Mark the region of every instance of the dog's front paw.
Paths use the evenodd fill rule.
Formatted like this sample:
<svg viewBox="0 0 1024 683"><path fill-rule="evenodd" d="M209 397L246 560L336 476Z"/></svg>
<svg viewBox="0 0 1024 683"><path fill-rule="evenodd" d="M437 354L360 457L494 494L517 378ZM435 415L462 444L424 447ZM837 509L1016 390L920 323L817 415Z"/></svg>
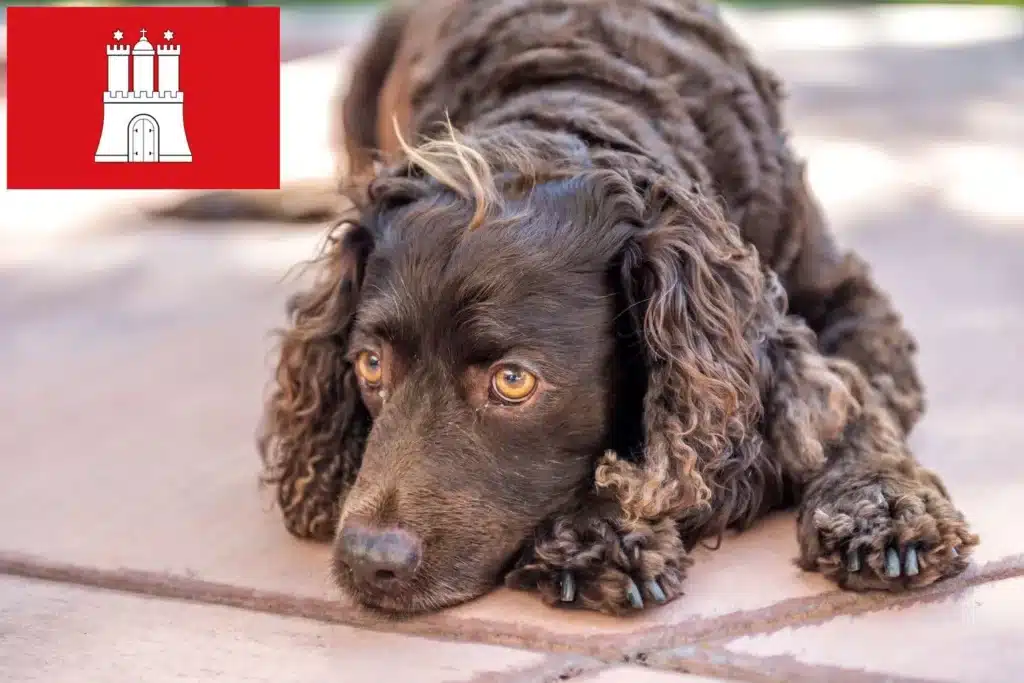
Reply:
<svg viewBox="0 0 1024 683"><path fill-rule="evenodd" d="M801 567L820 571L846 589L898 591L925 586L960 573L968 566L969 555L980 539L971 532L963 516L936 486L912 480L883 479L879 482L861 483L851 488L837 483L809 497L800 514Z"/></svg>
<svg viewBox="0 0 1024 683"><path fill-rule="evenodd" d="M516 566L506 577L506 585L513 588L538 591L547 604L582 607L616 615L636 612L654 605L665 604L682 594L682 584L686 570L691 563L672 520L664 520L654 525L642 524L623 528L605 519L562 517L538 530L533 545L525 551Z"/></svg>

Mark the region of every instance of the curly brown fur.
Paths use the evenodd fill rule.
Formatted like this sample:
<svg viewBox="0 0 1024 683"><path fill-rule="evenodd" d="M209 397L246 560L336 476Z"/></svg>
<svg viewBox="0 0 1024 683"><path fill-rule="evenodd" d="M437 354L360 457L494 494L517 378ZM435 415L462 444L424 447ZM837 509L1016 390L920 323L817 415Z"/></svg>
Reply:
<svg viewBox="0 0 1024 683"><path fill-rule="evenodd" d="M846 587L901 589L961 572L976 541L936 475L917 465L905 442L924 407L911 334L860 258L836 246L783 131L780 86L707 5L691 0L446 0L393 10L368 44L343 111L355 124L349 138L354 207L345 239L331 241L322 260L322 281L296 300L267 414L264 455L292 533L323 538L336 526L334 572L341 589L366 606L396 614L432 609L482 595L503 576L509 585L537 589L545 599L620 613L678 597L693 545L726 529L747 527L769 510L797 502L802 567L823 571ZM512 403L494 394L494 379L510 367L536 378L533 394ZM383 373L371 384L352 369L369 352Z"/></svg>
<svg viewBox="0 0 1024 683"><path fill-rule="evenodd" d="M259 444L267 481L277 486L278 499L287 529L298 536L325 541L333 537L344 492L356 478L371 418L359 398L351 364L345 359L340 341L348 336L358 296L362 265L369 245L363 230L345 223L337 233L329 235L319 267L319 280L311 289L293 296L287 304L291 325L283 331L274 386L266 405Z"/></svg>
<svg viewBox="0 0 1024 683"><path fill-rule="evenodd" d="M827 465L810 483L803 497L798 518L798 534L801 546L800 565L806 569L821 571L844 587L857 590L876 589L895 591L922 586L963 571L979 538L971 532L962 514L953 505L945 487L936 475L916 462L906 445L903 429L883 394L870 385L853 365L843 368L858 406L855 417L847 421L843 436L830 445Z"/></svg>
<svg viewBox="0 0 1024 683"><path fill-rule="evenodd" d="M568 602L586 608L622 614L635 610L629 594L632 587L642 599L654 603L666 602L682 594L683 578L692 561L686 553L675 520L666 516L655 522L623 520L612 502L592 499L575 511L569 511L547 520L536 529L531 543L506 578L507 584L515 588L537 590L545 602L552 605ZM571 575L577 594L567 601L565 592L566 575Z"/></svg>

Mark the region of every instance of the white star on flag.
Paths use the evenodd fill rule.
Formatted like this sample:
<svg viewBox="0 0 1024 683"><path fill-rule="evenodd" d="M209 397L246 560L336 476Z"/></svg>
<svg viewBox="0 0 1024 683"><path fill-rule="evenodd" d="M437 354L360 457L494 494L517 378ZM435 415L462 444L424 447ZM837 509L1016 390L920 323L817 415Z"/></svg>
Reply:
<svg viewBox="0 0 1024 683"><path fill-rule="evenodd" d="M113 34L114 39L117 41L121 41L123 38L124 33L120 30L115 30Z"/></svg>
<svg viewBox="0 0 1024 683"><path fill-rule="evenodd" d="M163 35L164 39L168 41L172 40L174 36L174 34L171 30L166 30Z"/></svg>

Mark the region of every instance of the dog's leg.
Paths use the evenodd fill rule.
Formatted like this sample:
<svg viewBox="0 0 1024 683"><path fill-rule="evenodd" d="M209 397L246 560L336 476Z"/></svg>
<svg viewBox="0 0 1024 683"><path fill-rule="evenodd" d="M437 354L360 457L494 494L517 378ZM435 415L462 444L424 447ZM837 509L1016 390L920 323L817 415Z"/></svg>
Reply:
<svg viewBox="0 0 1024 683"><path fill-rule="evenodd" d="M581 607L616 615L634 612L670 601L682 594L682 584L687 568L693 564L684 547L674 520L664 519L654 523L627 520L614 501L589 499L574 512L551 519L539 527L515 567L506 577L506 585L517 589L538 591L547 604Z"/></svg>
<svg viewBox="0 0 1024 683"><path fill-rule="evenodd" d="M906 442L906 436L889 403L889 399L852 361L820 354L809 330L795 317L785 322L778 338L769 342L770 384L765 398L766 448L798 490L801 498L798 515L799 563L804 569L820 571L844 588L898 590L923 586L963 571L978 539L954 504L939 477L916 461Z"/></svg>
<svg viewBox="0 0 1024 683"><path fill-rule="evenodd" d="M807 182L802 165L792 161L788 166L784 195L784 214L777 231L761 231L756 222L743 228L745 235L757 245L764 261L778 273L787 292L790 312L803 318L817 335L820 349L827 355L848 359L856 364L881 393L903 431L909 432L925 411L924 391L915 362L916 342L890 298L875 281L867 264L858 256L839 247Z"/></svg>

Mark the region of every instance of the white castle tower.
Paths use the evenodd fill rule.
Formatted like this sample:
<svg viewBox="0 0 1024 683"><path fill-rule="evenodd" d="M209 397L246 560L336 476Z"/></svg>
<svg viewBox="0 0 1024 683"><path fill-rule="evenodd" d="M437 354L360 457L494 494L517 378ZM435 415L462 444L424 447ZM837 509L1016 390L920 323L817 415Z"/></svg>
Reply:
<svg viewBox="0 0 1024 683"><path fill-rule="evenodd" d="M125 45L107 45L108 73L107 91L103 94L104 112L103 126L95 158L96 162L192 162L192 157L184 129L183 108L183 94L179 89L179 67L180 45L158 45L155 51L142 29L140 39L132 49ZM132 61L132 87L129 91L129 56ZM168 40L174 36L169 31L165 35ZM114 37L119 40L121 35L119 30Z"/></svg>

